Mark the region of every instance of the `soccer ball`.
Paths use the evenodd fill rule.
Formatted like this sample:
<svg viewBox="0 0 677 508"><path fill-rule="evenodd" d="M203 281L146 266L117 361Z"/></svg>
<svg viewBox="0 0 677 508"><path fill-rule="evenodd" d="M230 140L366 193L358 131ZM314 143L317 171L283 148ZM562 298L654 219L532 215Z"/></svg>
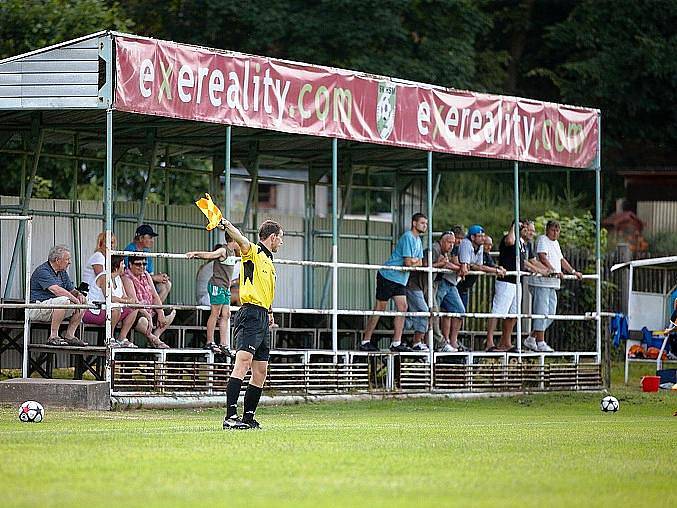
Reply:
<svg viewBox="0 0 677 508"><path fill-rule="evenodd" d="M42 421L44 416L44 410L43 406L39 403L35 401L27 401L20 405L19 412L19 418L21 422L28 423L38 423Z"/></svg>
<svg viewBox="0 0 677 508"><path fill-rule="evenodd" d="M601 411L606 412L617 412L619 409L619 401L615 397L611 396L607 396L602 399L600 406L601 406Z"/></svg>

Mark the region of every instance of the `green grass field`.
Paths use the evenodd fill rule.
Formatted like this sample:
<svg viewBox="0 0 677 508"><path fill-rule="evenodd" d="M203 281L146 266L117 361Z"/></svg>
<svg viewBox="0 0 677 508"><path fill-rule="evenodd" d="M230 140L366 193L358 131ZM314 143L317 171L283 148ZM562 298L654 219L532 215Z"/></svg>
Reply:
<svg viewBox="0 0 677 508"><path fill-rule="evenodd" d="M225 432L221 430L222 410L144 410L121 412L80 412L48 410L43 424L20 424L14 407L0 408L0 506L290 506L390 507L433 506L677 506L677 417L671 416L677 409L677 393L642 394L633 389L615 393L621 401L621 412L607 415L599 411L600 394L549 394L462 401L434 399L389 400L374 402L312 404L261 408L257 417L265 427L263 431Z"/></svg>

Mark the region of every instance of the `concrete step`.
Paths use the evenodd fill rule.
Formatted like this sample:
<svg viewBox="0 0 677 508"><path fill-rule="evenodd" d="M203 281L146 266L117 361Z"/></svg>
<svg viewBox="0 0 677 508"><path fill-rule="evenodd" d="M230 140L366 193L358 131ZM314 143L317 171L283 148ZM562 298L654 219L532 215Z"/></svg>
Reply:
<svg viewBox="0 0 677 508"><path fill-rule="evenodd" d="M10 403L18 405L27 400L34 400L42 404L45 408L57 407L98 410L111 410L110 388L109 383L104 381L69 380L63 379L17 378L0 382L0 403Z"/></svg>

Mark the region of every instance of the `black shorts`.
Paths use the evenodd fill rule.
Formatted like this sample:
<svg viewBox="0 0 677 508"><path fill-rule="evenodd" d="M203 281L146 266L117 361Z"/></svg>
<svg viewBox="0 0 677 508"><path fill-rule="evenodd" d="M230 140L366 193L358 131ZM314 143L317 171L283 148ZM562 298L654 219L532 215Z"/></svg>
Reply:
<svg viewBox="0 0 677 508"><path fill-rule="evenodd" d="M253 360L260 361L269 361L270 355L269 332L269 321L267 309L256 305L244 304L236 314L233 321L234 329L234 335L237 351L246 351L253 354Z"/></svg>
<svg viewBox="0 0 677 508"><path fill-rule="evenodd" d="M387 301L396 296L406 296L406 286L392 281L384 277L377 271L376 286L376 299L382 301Z"/></svg>

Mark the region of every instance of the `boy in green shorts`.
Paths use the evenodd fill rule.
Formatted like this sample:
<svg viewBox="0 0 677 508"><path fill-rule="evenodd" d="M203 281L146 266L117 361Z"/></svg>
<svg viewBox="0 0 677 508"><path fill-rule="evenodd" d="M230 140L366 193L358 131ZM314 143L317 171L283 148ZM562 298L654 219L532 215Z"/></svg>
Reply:
<svg viewBox="0 0 677 508"><path fill-rule="evenodd" d="M208 283L208 291L210 300L211 310L207 323L207 341L206 348L217 354L223 354L227 356L232 356L230 349L230 328L229 324L230 316L230 286L235 266L239 259L236 253L237 244L226 233L226 244L212 252L196 251L187 252L186 257L210 260L214 260L213 267L213 274ZM217 321L219 326L219 344L214 343L214 338Z"/></svg>

